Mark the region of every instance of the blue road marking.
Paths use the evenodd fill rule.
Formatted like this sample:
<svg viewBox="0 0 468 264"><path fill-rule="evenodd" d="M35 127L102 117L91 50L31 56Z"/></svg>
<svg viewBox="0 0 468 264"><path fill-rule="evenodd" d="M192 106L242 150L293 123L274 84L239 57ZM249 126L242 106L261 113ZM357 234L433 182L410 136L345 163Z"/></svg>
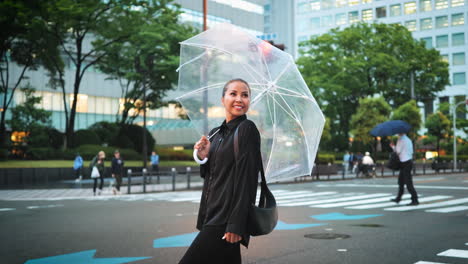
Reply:
<svg viewBox="0 0 468 264"><path fill-rule="evenodd" d="M375 217L382 216L382 214L361 215L347 215L342 213L334 212L335 213L331 213L309 216L317 220L324 221L343 220L357 220L371 218Z"/></svg>
<svg viewBox="0 0 468 264"><path fill-rule="evenodd" d="M93 258L97 250L87 250L89 251L84 251L73 253L56 256L43 258L39 259L29 260L24 264L116 264L127 263L150 258L152 257L133 257L111 258Z"/></svg>
<svg viewBox="0 0 468 264"><path fill-rule="evenodd" d="M278 221L277 226L276 224L275 230L295 230L302 229L306 228L319 226L326 225L326 223L322 223L306 224L288 224L284 222L280 221Z"/></svg>
<svg viewBox="0 0 468 264"><path fill-rule="evenodd" d="M154 248L158 248L179 247L189 247L192 242L198 234L200 232L193 232L195 233L190 233L179 235L161 238L155 239L153 245Z"/></svg>

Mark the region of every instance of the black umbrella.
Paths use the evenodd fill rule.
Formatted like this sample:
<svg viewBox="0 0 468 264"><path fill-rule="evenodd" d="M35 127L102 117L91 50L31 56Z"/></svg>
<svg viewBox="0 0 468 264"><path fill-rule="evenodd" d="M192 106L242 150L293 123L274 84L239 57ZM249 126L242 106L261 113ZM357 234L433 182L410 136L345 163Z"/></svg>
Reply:
<svg viewBox="0 0 468 264"><path fill-rule="evenodd" d="M384 122L379 124L373 128L370 132L370 134L377 137L378 136L382 137L387 136L389 136L401 133L407 133L410 131L411 127L407 122L400 120L392 120L390 121Z"/></svg>

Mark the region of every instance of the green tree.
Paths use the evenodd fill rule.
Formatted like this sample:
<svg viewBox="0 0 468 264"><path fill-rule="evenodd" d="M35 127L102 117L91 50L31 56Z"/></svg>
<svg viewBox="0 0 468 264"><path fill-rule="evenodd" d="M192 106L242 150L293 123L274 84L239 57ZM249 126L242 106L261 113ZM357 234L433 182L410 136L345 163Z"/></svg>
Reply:
<svg viewBox="0 0 468 264"><path fill-rule="evenodd" d="M380 123L387 121L391 112L391 108L387 102L381 97L378 98L364 98L359 100L359 106L357 109L356 114L352 115L350 124L351 128L351 133L356 141L361 141L365 145L370 145L375 153L375 144L370 143L375 143L375 139L370 133L373 127Z"/></svg>
<svg viewBox="0 0 468 264"><path fill-rule="evenodd" d="M428 129L428 133L430 136L434 136L436 139L436 146L437 152L439 155L440 147L440 140L444 138L447 138L450 132L451 123L449 119L442 113L439 111L435 113L428 116L426 120L426 128Z"/></svg>
<svg viewBox="0 0 468 264"><path fill-rule="evenodd" d="M1 30L0 37L0 107L2 110L0 120L0 144L5 143L6 117L7 110L10 108L15 93L20 87L25 85L23 81L28 78L27 73L32 70L37 70L40 65L50 70L50 64L47 63L46 56L55 57L59 55L57 42L45 36L48 14L44 5L44 1L6 0L0 2L0 26Z"/></svg>
<svg viewBox="0 0 468 264"><path fill-rule="evenodd" d="M394 107L401 105L411 97L410 85L413 74L416 101L424 101L435 97L437 92L443 90L448 83L448 64L442 60L439 52L434 49L427 50L421 42L414 39L405 27L394 24L376 24L358 23L344 29L334 29L327 33L310 39L300 44L300 57L297 62L300 70L311 91L321 106L326 116L338 121L331 124L332 142L336 142L338 148L342 149L346 148L349 129L349 121L356 110L360 99L377 94L382 96Z"/></svg>
<svg viewBox="0 0 468 264"><path fill-rule="evenodd" d="M140 10L132 20L143 21L134 27L134 33L126 40L103 47L100 51L105 54L98 64L98 68L112 79L118 80L121 87L121 96L124 100L122 114L119 119L121 124L131 124L143 108L144 91L147 90L146 107L153 109L158 108L164 105L163 99L167 91L172 88L177 79L176 71L179 61L179 42L194 35L195 31L189 26L178 23L179 11L178 6L169 6L169 1L154 1ZM128 113L133 109L135 110L133 116Z"/></svg>
<svg viewBox="0 0 468 264"><path fill-rule="evenodd" d="M418 134L417 134L422 124L422 119L421 115L420 110L417 105L416 101L412 100L398 107L393 113L391 119L394 120L402 120L406 122L411 125L411 130L409 134L410 138L412 138L412 140L415 140Z"/></svg>
<svg viewBox="0 0 468 264"><path fill-rule="evenodd" d="M47 126L50 125L50 120L51 112L38 108L34 105L41 103L42 97L34 96L35 89L29 87L27 88L23 88L22 91L25 95L25 99L24 103L17 105L11 109L12 115L11 120L6 121L11 127L13 131L26 132L27 135L24 141L29 144L34 144L31 140L37 136L32 132L38 131Z"/></svg>
<svg viewBox="0 0 468 264"><path fill-rule="evenodd" d="M151 1L125 0L91 1L57 0L52 1L47 1L47 9L49 16L47 23L48 27L49 37L59 42L66 66L69 63L73 71L73 92L69 116L66 117L66 137L65 146L69 145L72 139L74 131L76 112L78 101L78 95L86 72L93 69L102 58L107 55L105 48L117 42L123 42L129 38L145 21L141 15L149 4L166 3L170 0ZM55 71L50 72L61 86L65 82L63 72L59 71L59 67L55 67Z"/></svg>

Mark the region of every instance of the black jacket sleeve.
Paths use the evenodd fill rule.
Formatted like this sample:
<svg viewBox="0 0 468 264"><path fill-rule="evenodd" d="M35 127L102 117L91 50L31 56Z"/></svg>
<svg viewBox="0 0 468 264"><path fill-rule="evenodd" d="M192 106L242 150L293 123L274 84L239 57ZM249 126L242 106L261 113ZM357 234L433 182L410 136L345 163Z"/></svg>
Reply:
<svg viewBox="0 0 468 264"><path fill-rule="evenodd" d="M210 161L209 160L209 156L208 159L207 163L200 165L200 176L205 179L207 175L209 172L209 165ZM218 127L211 130L208 135L210 136L220 127Z"/></svg>
<svg viewBox="0 0 468 264"><path fill-rule="evenodd" d="M246 123L239 127L238 136L239 151L236 162L235 176L232 183L234 187L233 194L233 202L231 206L232 210L227 223L226 232L234 233L242 236L247 234L247 220L251 204L255 203L255 199L257 187L261 158L260 149L260 135L254 123L250 121L246 121Z"/></svg>

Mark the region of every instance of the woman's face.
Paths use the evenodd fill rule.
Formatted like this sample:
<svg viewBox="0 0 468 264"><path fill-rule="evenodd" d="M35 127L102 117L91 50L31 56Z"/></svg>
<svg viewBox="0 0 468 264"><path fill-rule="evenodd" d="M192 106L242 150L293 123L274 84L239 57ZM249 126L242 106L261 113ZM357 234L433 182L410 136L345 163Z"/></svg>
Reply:
<svg viewBox="0 0 468 264"><path fill-rule="evenodd" d="M221 100L225 108L226 116L226 123L234 119L239 116L244 115L248 111L250 104L250 95L249 88L242 82L237 81L229 84L225 93Z"/></svg>

